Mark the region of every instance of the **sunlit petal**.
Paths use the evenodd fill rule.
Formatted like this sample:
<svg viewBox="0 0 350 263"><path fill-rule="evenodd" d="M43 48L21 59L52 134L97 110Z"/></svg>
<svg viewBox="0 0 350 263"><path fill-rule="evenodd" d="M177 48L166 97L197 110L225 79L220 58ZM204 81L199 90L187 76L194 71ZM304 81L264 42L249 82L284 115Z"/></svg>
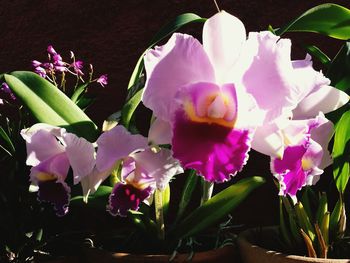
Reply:
<svg viewBox="0 0 350 263"><path fill-rule="evenodd" d="M168 122L171 118L172 106L174 97L178 90L184 85L197 82L211 82L215 81L214 72L208 57L203 48L200 42L191 36L177 33L175 33L165 45L151 50L146 54L144 59L146 71L147 79L142 99L144 105L152 110L156 116Z"/></svg>

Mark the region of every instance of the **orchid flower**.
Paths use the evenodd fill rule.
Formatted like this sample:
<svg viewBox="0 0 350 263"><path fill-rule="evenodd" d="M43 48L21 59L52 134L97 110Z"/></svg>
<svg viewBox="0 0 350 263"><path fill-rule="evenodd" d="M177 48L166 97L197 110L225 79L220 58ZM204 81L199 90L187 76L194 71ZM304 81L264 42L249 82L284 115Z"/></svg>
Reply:
<svg viewBox="0 0 350 263"><path fill-rule="evenodd" d="M324 117L323 113L320 113L316 118L305 120L290 120L282 130L284 141L283 158L273 157L271 159L271 171L280 183L280 195L284 195L288 194L292 197L296 196L297 191L306 185L314 185L318 180L324 169L332 163L331 157L327 149L327 146L333 134L333 124Z"/></svg>
<svg viewBox="0 0 350 263"><path fill-rule="evenodd" d="M83 138L80 138L73 134L68 132L63 128L56 127L49 125L40 123L21 131L21 135L25 139L27 148L27 165L32 166L30 176L30 181L39 187L38 198L40 201L52 203L56 211L57 215L62 216L68 212L68 207L70 195L70 188L65 181L71 165L73 172L73 178L74 184L86 180L86 176L90 174L95 166L94 151L94 146Z"/></svg>
<svg viewBox="0 0 350 263"><path fill-rule="evenodd" d="M158 119L160 131L152 131L172 144L174 155L185 168L195 168L207 181L220 182L228 180L230 176L241 170L247 159L250 147L269 156L283 157L283 137L280 123L293 117L297 119L315 117L319 111L326 113L344 105L349 99L349 95L330 86L330 82L323 74L313 69L310 55L304 60L291 61L291 40L283 39L267 31L249 33L247 39L244 24L237 18L223 11L205 21L203 32L203 46L190 35L175 33L165 45L148 51L144 59L147 79L142 99L145 106L151 109Z"/></svg>
<svg viewBox="0 0 350 263"><path fill-rule="evenodd" d="M118 125L110 130L105 132L98 138L97 143L98 147L96 161L96 166L98 171L106 177L110 174L117 164L121 164L121 181L115 184L109 199L109 204L107 208L112 215L126 216L128 210L138 210L141 202L145 200L153 194L156 188L163 191L173 176L183 172L183 170L176 159L173 158L170 150L166 149L156 149L148 145L147 138L140 135L132 135L122 126ZM105 178L96 178L101 181Z"/></svg>
<svg viewBox="0 0 350 263"><path fill-rule="evenodd" d="M279 123L291 118L298 119L314 118L320 112L327 113L341 107L349 101L349 96L344 92L330 86L330 80L325 77L322 73L314 70L312 66L311 58L308 54L304 60L291 61L291 40L280 38L270 32L264 32L256 33L250 33L246 45L246 53L252 56L245 63L247 66L243 70L243 75L242 82L248 92L253 95L257 102L259 108L265 110L266 114L262 125L258 126L252 142L252 148L264 154L281 158L283 155L283 136L281 132Z"/></svg>
<svg viewBox="0 0 350 263"><path fill-rule="evenodd" d="M231 73L233 68L238 67L239 56L246 40L245 28L241 21L225 12L221 12L206 21L203 31L203 45L190 35L175 33L165 45L148 51L144 58L147 79L142 99L144 105L152 110L157 119L157 124L152 131L152 140L160 140L167 143L171 143L175 158L179 160L184 168L193 168L209 182L221 182L229 180L231 176L241 170L247 160L252 136L255 128L261 121L263 113L256 105L255 99L245 91L241 83L235 81Z"/></svg>

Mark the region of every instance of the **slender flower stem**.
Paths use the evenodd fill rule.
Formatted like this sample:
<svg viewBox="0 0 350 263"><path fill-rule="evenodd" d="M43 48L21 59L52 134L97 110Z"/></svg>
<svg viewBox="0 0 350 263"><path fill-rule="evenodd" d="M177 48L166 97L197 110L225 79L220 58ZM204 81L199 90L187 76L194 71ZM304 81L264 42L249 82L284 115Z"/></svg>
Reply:
<svg viewBox="0 0 350 263"><path fill-rule="evenodd" d="M165 228L164 221L163 204L163 200L162 191L159 191L158 188L155 192L154 196L155 210L156 221L157 227L158 237L160 240L164 240L165 238Z"/></svg>
<svg viewBox="0 0 350 263"><path fill-rule="evenodd" d="M214 183L208 182L204 180L202 182L202 192L201 205L210 199L212 196L214 185Z"/></svg>
<svg viewBox="0 0 350 263"><path fill-rule="evenodd" d="M220 11L221 13L221 11L218 5L216 0L213 0L216 7L219 13Z"/></svg>

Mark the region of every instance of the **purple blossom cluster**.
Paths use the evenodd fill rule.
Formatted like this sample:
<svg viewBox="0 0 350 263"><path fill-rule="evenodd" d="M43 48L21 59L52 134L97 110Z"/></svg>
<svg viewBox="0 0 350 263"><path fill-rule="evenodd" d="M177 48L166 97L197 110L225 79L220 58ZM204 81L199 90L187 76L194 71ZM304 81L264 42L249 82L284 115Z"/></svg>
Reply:
<svg viewBox="0 0 350 263"><path fill-rule="evenodd" d="M100 84L103 87L108 84L107 74L104 74L97 78L93 80L93 67L90 63L89 70L89 80L84 80L83 76L85 76L83 71L84 67L84 63L80 60L76 60L74 53L70 50L70 56L71 62L65 62L60 54L54 49L52 45L47 46L48 62L41 62L37 60L32 60L32 65L34 68L34 72L42 77L47 79L57 86L58 80L57 82L58 75L61 79L60 84L63 89L62 85L65 85L65 74L71 74L77 78L76 87L80 81L84 83L87 82L89 83L96 82Z"/></svg>

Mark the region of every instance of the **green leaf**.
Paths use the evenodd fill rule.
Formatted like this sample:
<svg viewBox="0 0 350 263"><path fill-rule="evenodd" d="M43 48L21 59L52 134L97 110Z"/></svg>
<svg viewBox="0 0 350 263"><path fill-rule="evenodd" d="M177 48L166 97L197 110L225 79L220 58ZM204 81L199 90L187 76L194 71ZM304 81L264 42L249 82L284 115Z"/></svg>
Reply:
<svg viewBox="0 0 350 263"><path fill-rule="evenodd" d="M0 137L4 142L4 144L0 144L0 148L4 150L5 152L11 156L15 153L15 148L10 138L3 128L1 126L0 128Z"/></svg>
<svg viewBox="0 0 350 263"><path fill-rule="evenodd" d="M166 188L162 191L162 197L163 209L164 215L166 215L168 211L170 202L170 196L171 196L170 192L170 188L169 183Z"/></svg>
<svg viewBox="0 0 350 263"><path fill-rule="evenodd" d="M123 107L121 112L122 114L122 124L128 129L130 125L130 122L135 111L141 100L143 90L139 90Z"/></svg>
<svg viewBox="0 0 350 263"><path fill-rule="evenodd" d="M71 100L76 103L81 96L84 91L85 91L89 84L90 83L85 83L83 84L78 86L78 88L76 89L71 97Z"/></svg>
<svg viewBox="0 0 350 263"><path fill-rule="evenodd" d="M329 225L329 236L330 240L332 240L334 239L338 236L338 232L339 228L338 229L340 218L341 218L342 208L343 205L341 199L339 199L336 204L330 216Z"/></svg>
<svg viewBox="0 0 350 263"><path fill-rule="evenodd" d="M195 170L187 170L185 175L187 175L187 178L182 191L181 198L179 204L179 206L175 221L176 223L182 217L189 203L192 198L193 191L195 190L197 183L200 177L197 175Z"/></svg>
<svg viewBox="0 0 350 263"><path fill-rule="evenodd" d="M305 232L311 240L312 241L314 241L316 236L315 233L315 231L305 210L302 204L303 203L298 202L295 206L295 211L298 224Z"/></svg>
<svg viewBox="0 0 350 263"><path fill-rule="evenodd" d="M329 242L329 230L330 216L330 212L327 211L324 215L322 221L320 223L320 229L325 242L328 246Z"/></svg>
<svg viewBox="0 0 350 263"><path fill-rule="evenodd" d="M196 234L212 225L216 223L225 216L231 212L250 194L252 190L264 183L264 179L262 177L258 177L254 176L256 177L245 178L227 188L214 196L195 210L187 217L174 229L173 234L176 239L181 238L185 238Z"/></svg>
<svg viewBox="0 0 350 263"><path fill-rule="evenodd" d="M332 61L326 75L330 80L331 78L331 85L337 87L337 88L346 92L349 94L350 88L350 42L346 41L342 47Z"/></svg>
<svg viewBox="0 0 350 263"><path fill-rule="evenodd" d="M130 78L128 86L128 90L133 87L138 86L138 90L142 90L143 86L137 85L140 81L141 76L144 68L143 58L148 49L149 49L168 36L172 33L176 31L183 26L195 22L205 22L206 19L202 18L196 14L190 13L187 13L180 15L166 25L154 36L146 50L142 53L137 62ZM132 116L134 112L141 100L141 96L142 92L137 92L132 98L132 103L126 103L133 104L123 108L122 113L126 115L122 117L122 122L124 126L128 128Z"/></svg>
<svg viewBox="0 0 350 263"><path fill-rule="evenodd" d="M86 114L62 92L49 82L32 72L17 71L9 74L5 74L5 80L15 94L29 110L36 119L41 122L57 126L63 126L68 130L91 141L95 141L98 135L98 131L96 126Z"/></svg>
<svg viewBox="0 0 350 263"><path fill-rule="evenodd" d="M292 241L291 241L289 232L287 228L287 224L286 224L284 212L283 207L283 203L282 198L280 198L279 215L280 222L279 226L280 232L285 243L286 243L287 247L291 247L292 245Z"/></svg>
<svg viewBox="0 0 350 263"><path fill-rule="evenodd" d="M319 202L318 208L316 214L316 223L317 223L321 226L324 219L325 214L328 212L328 205L327 196L325 192L322 192L320 197ZM322 230L322 227L321 228Z"/></svg>
<svg viewBox="0 0 350 263"><path fill-rule="evenodd" d="M350 10L346 8L339 5L333 4L322 4L317 6L310 9L294 20L285 26L276 30L276 35L281 35L287 32L291 32L295 31L302 32L312 32L321 34L338 39L345 40L350 39Z"/></svg>
<svg viewBox="0 0 350 263"><path fill-rule="evenodd" d="M89 195L88 198L87 202L89 206L94 207L98 209L104 210L106 209L106 205L108 202L109 195L111 194L113 188L109 186L107 186L101 185L94 194ZM86 205L84 201L84 196L77 196L73 198L71 198L70 203L71 205L75 205L79 206Z"/></svg>
<svg viewBox="0 0 350 263"><path fill-rule="evenodd" d="M302 196L301 197L301 202L304 208L307 215L310 219L311 220L313 220L313 213L311 208L312 206L312 201L315 200L315 196L310 187L304 187Z"/></svg>
<svg viewBox="0 0 350 263"><path fill-rule="evenodd" d="M333 167L333 174L337 188L340 193L344 193L349 179L350 173L349 161L350 155L350 109L344 113L335 128L335 133L333 149L333 156L334 160Z"/></svg>
<svg viewBox="0 0 350 263"><path fill-rule="evenodd" d="M309 54L313 56L315 58L319 60L323 65L328 66L330 65L331 59L323 52L317 47L313 45L306 45L305 48Z"/></svg>

